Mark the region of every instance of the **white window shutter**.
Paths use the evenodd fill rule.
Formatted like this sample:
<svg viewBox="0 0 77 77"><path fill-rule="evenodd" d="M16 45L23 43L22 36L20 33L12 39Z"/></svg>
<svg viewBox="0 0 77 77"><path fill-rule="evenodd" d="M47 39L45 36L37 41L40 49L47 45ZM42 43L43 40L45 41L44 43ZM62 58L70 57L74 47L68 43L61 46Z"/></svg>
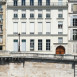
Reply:
<svg viewBox="0 0 77 77"><path fill-rule="evenodd" d="M73 29L71 29L70 32L70 40L73 40Z"/></svg>
<svg viewBox="0 0 77 77"><path fill-rule="evenodd" d="M71 16L70 19L70 26L73 26L73 16Z"/></svg>
<svg viewBox="0 0 77 77"><path fill-rule="evenodd" d="M18 31L18 23L16 22L13 23L14 27L13 25L14 29L14 33L17 33Z"/></svg>
<svg viewBox="0 0 77 77"><path fill-rule="evenodd" d="M50 34L50 28L51 30L50 23L46 23L46 32L49 32Z"/></svg>
<svg viewBox="0 0 77 77"><path fill-rule="evenodd" d="M38 32L41 32L42 34L42 23L40 23L42 22L38 23Z"/></svg>
<svg viewBox="0 0 77 77"><path fill-rule="evenodd" d="M34 33L34 22L31 22L30 25L30 33Z"/></svg>
<svg viewBox="0 0 77 77"><path fill-rule="evenodd" d="M24 21L22 24L22 33L26 33L26 23Z"/></svg>

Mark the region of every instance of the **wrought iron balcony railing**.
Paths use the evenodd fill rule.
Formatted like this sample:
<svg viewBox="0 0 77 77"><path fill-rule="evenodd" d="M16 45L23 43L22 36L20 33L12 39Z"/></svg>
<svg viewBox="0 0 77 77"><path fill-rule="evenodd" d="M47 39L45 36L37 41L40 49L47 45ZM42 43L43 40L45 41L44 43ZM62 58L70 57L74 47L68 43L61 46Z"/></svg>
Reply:
<svg viewBox="0 0 77 77"><path fill-rule="evenodd" d="M19 2L16 4L12 3L14 2L9 2L6 4L10 7L11 6L16 6L14 7L21 6L32 6L30 7L35 6L58 6L62 7L63 6L67 6L67 3L66 2L60 3L56 2L50 3L26 3L28 2L24 3Z"/></svg>
<svg viewBox="0 0 77 77"><path fill-rule="evenodd" d="M75 1L76 3L77 0L67 0L70 1L74 2Z"/></svg>

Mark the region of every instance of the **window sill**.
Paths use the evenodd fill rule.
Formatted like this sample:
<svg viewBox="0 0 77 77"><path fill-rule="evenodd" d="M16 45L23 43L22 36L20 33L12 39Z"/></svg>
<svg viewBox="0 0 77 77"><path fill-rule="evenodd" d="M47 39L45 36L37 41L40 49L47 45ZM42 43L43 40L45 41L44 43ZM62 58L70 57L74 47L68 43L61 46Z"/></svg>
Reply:
<svg viewBox="0 0 77 77"><path fill-rule="evenodd" d="M34 18L28 18L31 19L36 19Z"/></svg>
<svg viewBox="0 0 77 77"><path fill-rule="evenodd" d="M65 45L69 43L67 43L52 43L55 45Z"/></svg>
<svg viewBox="0 0 77 77"><path fill-rule="evenodd" d="M22 19L28 19L26 18L19 18Z"/></svg>
<svg viewBox="0 0 77 77"><path fill-rule="evenodd" d="M26 34L26 32L22 32L21 34Z"/></svg>
<svg viewBox="0 0 77 77"><path fill-rule="evenodd" d="M53 19L51 18L44 18L47 19Z"/></svg>
<svg viewBox="0 0 77 77"><path fill-rule="evenodd" d="M11 18L14 19L20 19L18 18Z"/></svg>
<svg viewBox="0 0 77 77"><path fill-rule="evenodd" d="M14 35L18 35L18 33L13 33Z"/></svg>
<svg viewBox="0 0 77 77"><path fill-rule="evenodd" d="M36 18L39 19L44 19L42 18Z"/></svg>
<svg viewBox="0 0 77 77"><path fill-rule="evenodd" d="M59 19L65 19L63 18L56 18Z"/></svg>

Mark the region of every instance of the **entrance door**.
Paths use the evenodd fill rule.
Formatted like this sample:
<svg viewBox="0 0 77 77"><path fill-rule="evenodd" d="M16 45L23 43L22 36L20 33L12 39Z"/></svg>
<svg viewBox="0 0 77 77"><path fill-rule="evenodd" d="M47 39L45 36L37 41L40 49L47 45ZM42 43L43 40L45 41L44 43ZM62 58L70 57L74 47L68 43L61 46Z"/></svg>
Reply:
<svg viewBox="0 0 77 77"><path fill-rule="evenodd" d="M56 54L65 54L65 48L62 46L58 46L56 49Z"/></svg>

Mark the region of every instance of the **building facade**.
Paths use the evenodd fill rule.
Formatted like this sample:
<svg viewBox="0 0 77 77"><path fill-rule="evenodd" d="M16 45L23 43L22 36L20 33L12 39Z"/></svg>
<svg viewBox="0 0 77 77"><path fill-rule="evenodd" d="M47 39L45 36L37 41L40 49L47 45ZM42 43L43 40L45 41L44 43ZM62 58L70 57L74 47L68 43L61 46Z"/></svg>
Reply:
<svg viewBox="0 0 77 77"><path fill-rule="evenodd" d="M0 50L6 50L6 0L0 0Z"/></svg>
<svg viewBox="0 0 77 77"><path fill-rule="evenodd" d="M67 54L71 52L68 52L68 28L67 23L68 7L67 2L69 1L65 0L7 0L7 29L6 27L7 31L7 40L6 44L7 42L6 50L13 51L17 51L15 52L21 51L21 52L25 51L24 52L28 51L35 52L33 51L38 52L50 52L52 54ZM64 52L61 52L62 51Z"/></svg>
<svg viewBox="0 0 77 77"><path fill-rule="evenodd" d="M69 45L68 43L69 47L70 53L75 54L77 53L77 1L75 0L68 0L68 7L69 5L68 10L68 25L69 39Z"/></svg>

